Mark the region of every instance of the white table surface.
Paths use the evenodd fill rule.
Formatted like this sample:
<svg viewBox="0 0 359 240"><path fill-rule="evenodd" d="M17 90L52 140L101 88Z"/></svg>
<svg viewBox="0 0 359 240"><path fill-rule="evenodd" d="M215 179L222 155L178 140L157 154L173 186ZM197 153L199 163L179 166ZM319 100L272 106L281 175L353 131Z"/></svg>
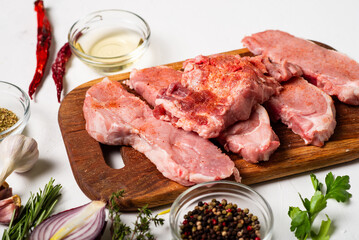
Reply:
<svg viewBox="0 0 359 240"><path fill-rule="evenodd" d="M244 1L234 0L220 1L206 0L196 1L136 0L132 1L116 0L89 0L85 1L57 0L44 0L48 15L53 27L53 39L51 49L50 62L54 61L54 55L67 40L67 33L73 23L81 17L91 12L103 9L123 9L135 12L144 18L150 25L152 31L151 48L134 67L143 68L182 60L201 54L212 54L242 48L241 39L247 35L268 29L280 29L300 37L316 40L327 44L359 61L359 1L290 1ZM57 121L59 104L56 98L56 89L48 67L43 82L35 96L35 100L31 101L31 118L23 134L35 138L39 145L40 157L38 162L30 172L23 174L12 174L7 181L13 188L14 193L20 195L25 203L31 191L35 192L46 184L52 176L63 186L62 197L55 209L57 212L78 206L90 201L79 188L73 176ZM27 91L35 70L36 29L37 25L33 2L28 0L7 1L1 0L0 28L1 32L0 49L0 64L1 80L13 83ZM289 205L303 207L297 193L301 192L303 197L311 197L313 193L309 173L305 173L252 186L271 204L274 215L274 239L296 239L290 229L290 219L287 214ZM336 175L349 175L352 187L349 191L354 195L348 204L339 204L330 200L325 211L333 221L334 231L331 239L359 239L358 224L359 200L359 162L357 161L314 171L321 182L330 170ZM68 93L78 85L101 76L90 69L77 59L73 58L68 65L68 69L64 81L64 94ZM154 230L158 238L162 240L170 239L168 216L163 216L166 220L165 225ZM134 214L123 214L124 220L129 223L134 220ZM0 236L5 228L0 225ZM109 239L108 232L103 239ZM156 209L155 213L166 208Z"/></svg>

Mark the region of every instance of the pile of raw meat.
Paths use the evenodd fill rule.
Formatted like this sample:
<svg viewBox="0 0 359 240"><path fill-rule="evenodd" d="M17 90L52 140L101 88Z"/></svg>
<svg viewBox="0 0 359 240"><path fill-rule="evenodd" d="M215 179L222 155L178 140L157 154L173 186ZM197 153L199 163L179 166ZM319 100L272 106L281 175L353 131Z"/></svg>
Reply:
<svg viewBox="0 0 359 240"><path fill-rule="evenodd" d="M83 109L88 133L99 142L112 145L130 145L147 156L164 176L185 186L207 181L223 179L233 175L240 182L240 175L233 161L212 142L217 142L223 146L225 150L240 154L247 161L253 163L269 160L270 156L280 145L279 139L272 129L267 110L272 120L280 120L302 138L305 143L320 147L333 135L336 124L335 109L331 95L348 104L359 105L359 64L345 55L319 46L311 42L280 31L268 30L244 38L242 42L256 57L241 57L237 55L223 55L201 56L186 60L183 65L183 71L178 71L168 67L162 66L132 71L128 83L145 101L130 93L119 83L106 79L87 90Z"/></svg>

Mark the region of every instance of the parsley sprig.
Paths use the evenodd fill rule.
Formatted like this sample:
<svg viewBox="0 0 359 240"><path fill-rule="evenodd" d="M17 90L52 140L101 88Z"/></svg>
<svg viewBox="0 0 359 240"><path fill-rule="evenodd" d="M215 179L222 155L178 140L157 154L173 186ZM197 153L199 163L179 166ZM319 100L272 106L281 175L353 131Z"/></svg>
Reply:
<svg viewBox="0 0 359 240"><path fill-rule="evenodd" d="M326 214L327 220L322 221L318 234L312 230L312 225L314 221L317 216L327 205L327 199L334 199L338 202L347 202L352 195L346 190L350 190L349 177L347 175L334 178L333 174L330 171L325 178L326 190L324 188L322 183L318 180L314 174L310 175L311 179L315 192L311 199L304 198L299 194L302 202L306 210L304 211L297 207L289 207L288 215L292 219L290 231L295 232L296 239L304 240L308 238L312 238L314 240L329 240L329 232L331 223L331 219Z"/></svg>
<svg viewBox="0 0 359 240"><path fill-rule="evenodd" d="M127 239L134 240L132 239L141 240L151 240L155 239L153 235L150 230L150 224L153 223L157 226L159 225L163 225L164 219L158 217L158 215L154 216L152 215L152 211L147 208L147 205L137 210L140 211L139 212L135 222L134 223L134 228L132 229L121 221L120 207L117 202L117 198L123 197L124 191L125 190L121 190L115 193L110 196L109 203L109 216L112 221L111 229L112 233L112 240L123 240Z"/></svg>

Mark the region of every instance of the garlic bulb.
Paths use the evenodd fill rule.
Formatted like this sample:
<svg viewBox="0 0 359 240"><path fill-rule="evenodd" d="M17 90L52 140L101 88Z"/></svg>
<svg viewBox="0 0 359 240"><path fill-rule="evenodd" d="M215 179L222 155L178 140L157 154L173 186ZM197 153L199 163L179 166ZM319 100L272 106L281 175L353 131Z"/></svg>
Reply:
<svg viewBox="0 0 359 240"><path fill-rule="evenodd" d="M32 138L19 134L18 135L14 135L6 137L0 144L0 159L3 163L3 167L2 171L0 175L0 186L4 182L9 175L14 171L21 173L30 170L34 165L38 159L39 153L36 141Z"/></svg>

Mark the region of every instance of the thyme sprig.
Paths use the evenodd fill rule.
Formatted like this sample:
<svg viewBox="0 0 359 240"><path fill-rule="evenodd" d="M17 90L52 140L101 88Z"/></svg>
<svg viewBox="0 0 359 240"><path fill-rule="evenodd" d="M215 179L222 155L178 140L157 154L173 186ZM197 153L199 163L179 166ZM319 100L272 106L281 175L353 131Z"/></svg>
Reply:
<svg viewBox="0 0 359 240"><path fill-rule="evenodd" d="M137 210L139 211L136 220L133 224L134 224L134 228L132 229L121 221L120 215L121 215L120 211L120 207L117 202L117 198L123 197L124 191L125 190L121 190L112 194L109 200L109 216L112 222L111 228L112 234L112 240L128 240L126 239L132 240L136 239L137 240L151 240L155 239L153 235L150 230L150 224L153 223L157 226L164 224L164 219L158 217L158 215L154 216L152 215L152 211L147 208L149 206L147 205Z"/></svg>
<svg viewBox="0 0 359 240"><path fill-rule="evenodd" d="M117 203L117 199L121 197L123 197L124 191L125 190L121 190L119 191L114 193L110 196L109 201L109 218L111 219L112 223L111 227L112 237L113 240L122 240L131 233L131 229L122 222L120 217L121 215L120 211L120 207Z"/></svg>
<svg viewBox="0 0 359 240"><path fill-rule="evenodd" d="M36 195L31 193L29 198L25 206L21 208L18 217L14 220L14 214L9 226L3 233L2 240L19 240L26 239L30 235L31 231L35 227L48 217L49 217L60 196L60 191L62 187L60 184L54 185L54 179L51 178L48 184L45 185L44 190L39 189L39 191Z"/></svg>

